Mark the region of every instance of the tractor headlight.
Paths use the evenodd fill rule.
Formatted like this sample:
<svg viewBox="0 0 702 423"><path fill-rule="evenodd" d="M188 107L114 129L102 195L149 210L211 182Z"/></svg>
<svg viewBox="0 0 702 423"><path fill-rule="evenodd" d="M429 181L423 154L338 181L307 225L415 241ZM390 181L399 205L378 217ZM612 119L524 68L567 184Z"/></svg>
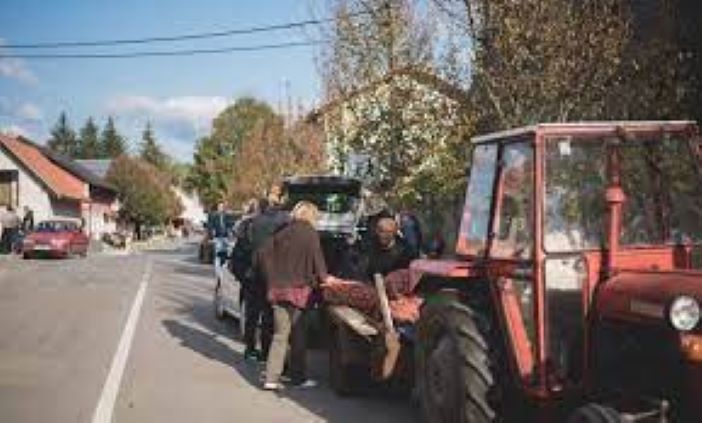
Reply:
<svg viewBox="0 0 702 423"><path fill-rule="evenodd" d="M690 331L696 327L700 320L701 316L700 304L693 298L689 296L679 296L672 302L669 313L670 322L674 328L680 331Z"/></svg>

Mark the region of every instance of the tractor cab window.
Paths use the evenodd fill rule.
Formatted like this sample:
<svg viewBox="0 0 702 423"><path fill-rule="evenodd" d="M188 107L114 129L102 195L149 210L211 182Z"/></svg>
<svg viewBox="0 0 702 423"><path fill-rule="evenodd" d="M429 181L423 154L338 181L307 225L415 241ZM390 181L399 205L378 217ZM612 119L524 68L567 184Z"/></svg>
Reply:
<svg viewBox="0 0 702 423"><path fill-rule="evenodd" d="M605 199L605 190L607 182L607 158L606 141L598 139L577 140L570 137L559 137L546 140L546 165L545 228L544 237L545 247L548 252L569 252L601 248L604 241L603 229L607 211Z"/></svg>
<svg viewBox="0 0 702 423"><path fill-rule="evenodd" d="M621 180L626 197L623 212L622 244L652 244L694 242L702 242L702 175L698 156L694 146L685 138L668 136L662 138L625 142L620 146L621 166Z"/></svg>
<svg viewBox="0 0 702 423"><path fill-rule="evenodd" d="M534 175L534 168L533 149L531 144L525 142L505 145L502 157L502 163L500 195L497 205L497 223L495 238L491 255L504 258L518 258L527 259L531 258L532 246Z"/></svg>
<svg viewBox="0 0 702 423"><path fill-rule="evenodd" d="M469 255L484 255L487 244L488 228L493 195L493 185L496 171L497 159L497 144L492 144L476 146L473 153L472 167L466 195L466 201L463 212L458 243L458 249L461 253Z"/></svg>

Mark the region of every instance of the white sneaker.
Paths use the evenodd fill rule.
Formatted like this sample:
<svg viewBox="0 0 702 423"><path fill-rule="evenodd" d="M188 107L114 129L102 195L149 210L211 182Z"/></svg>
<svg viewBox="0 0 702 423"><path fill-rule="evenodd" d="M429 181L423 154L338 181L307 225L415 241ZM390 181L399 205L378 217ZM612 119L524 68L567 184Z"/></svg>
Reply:
<svg viewBox="0 0 702 423"><path fill-rule="evenodd" d="M317 381L310 379L308 379L303 382L298 384L293 385L297 388L307 388L307 389L311 388L315 388L319 385Z"/></svg>
<svg viewBox="0 0 702 423"><path fill-rule="evenodd" d="M267 391L279 391L283 389L283 385L279 383L273 382L265 382L263 386L263 389Z"/></svg>

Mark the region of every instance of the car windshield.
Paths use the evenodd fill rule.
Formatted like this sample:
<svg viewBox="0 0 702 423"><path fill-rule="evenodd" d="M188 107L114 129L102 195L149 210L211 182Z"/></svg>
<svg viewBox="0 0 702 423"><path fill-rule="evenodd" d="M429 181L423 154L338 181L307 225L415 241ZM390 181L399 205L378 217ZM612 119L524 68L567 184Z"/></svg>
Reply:
<svg viewBox="0 0 702 423"><path fill-rule="evenodd" d="M355 211L359 201L358 197L348 193L338 192L326 192L302 191L289 191L286 203L290 209L299 201L307 201L311 202L317 206L320 212L331 213L346 213Z"/></svg>
<svg viewBox="0 0 702 423"><path fill-rule="evenodd" d="M702 180L695 150L687 138L675 137L640 139L617 144L621 160L621 182L626 198L623 210L621 244L655 244L688 241L702 241ZM604 231L607 215L605 192L607 184L607 151L613 144L604 139L594 140L576 140L572 138L554 138L546 142L546 203L545 248L551 252L602 248L605 242Z"/></svg>
<svg viewBox="0 0 702 423"><path fill-rule="evenodd" d="M50 221L39 222L34 232L52 233L50 232L60 232L74 230L75 226L72 222Z"/></svg>

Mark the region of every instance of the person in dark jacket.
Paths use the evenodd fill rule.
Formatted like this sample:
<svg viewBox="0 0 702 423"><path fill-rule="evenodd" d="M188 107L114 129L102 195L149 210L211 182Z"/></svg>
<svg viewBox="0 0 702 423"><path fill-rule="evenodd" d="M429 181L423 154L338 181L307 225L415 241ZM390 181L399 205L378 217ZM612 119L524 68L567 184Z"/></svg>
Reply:
<svg viewBox="0 0 702 423"><path fill-rule="evenodd" d="M25 234L30 232L34 230L34 214L32 210L32 209L25 205L24 210L24 216L22 222L22 230L23 230Z"/></svg>
<svg viewBox="0 0 702 423"><path fill-rule="evenodd" d="M319 237L315 227L319 212L316 206L309 202L303 201L296 204L291 214L293 220L267 240L255 256L260 265L267 283L268 299L272 305L274 318L274 334L266 366L264 390L277 390L281 388L280 379L283 370L288 342L291 350L289 367L292 384L306 386L313 384L306 379L305 364L305 343L304 312L308 305L313 288L323 283L334 281L334 277L328 275Z"/></svg>
<svg viewBox="0 0 702 423"><path fill-rule="evenodd" d="M253 258L256 253L266 241L277 231L286 225L290 220L290 215L280 207L276 197L270 196L259 201L259 213L252 218L246 229L247 242L252 253L252 265L250 279L245 289L246 319L244 337L246 347L244 355L246 359L254 359L263 362L268 356L273 334L273 311L267 299L266 283L262 271ZM260 319L260 339L261 347L260 351L255 348L256 342L256 332L259 326Z"/></svg>
<svg viewBox="0 0 702 423"><path fill-rule="evenodd" d="M369 280L373 281L373 275L378 273L384 276L393 271L401 269L405 269L409 267L411 260L415 258L410 250L398 234L398 229L396 221L391 218L382 218L377 221L374 241L370 249L367 253L367 259L366 275Z"/></svg>
<svg viewBox="0 0 702 423"><path fill-rule="evenodd" d="M422 251L423 243L423 238L421 229L421 225L418 218L411 212L407 210L403 210L398 214L397 219L400 233L409 251L414 258L419 257Z"/></svg>
<svg viewBox="0 0 702 423"><path fill-rule="evenodd" d="M225 205L222 201L218 202L216 210L208 216L208 230L210 238L213 240L214 264L216 273L220 278L227 252L227 240L230 229L225 211Z"/></svg>

